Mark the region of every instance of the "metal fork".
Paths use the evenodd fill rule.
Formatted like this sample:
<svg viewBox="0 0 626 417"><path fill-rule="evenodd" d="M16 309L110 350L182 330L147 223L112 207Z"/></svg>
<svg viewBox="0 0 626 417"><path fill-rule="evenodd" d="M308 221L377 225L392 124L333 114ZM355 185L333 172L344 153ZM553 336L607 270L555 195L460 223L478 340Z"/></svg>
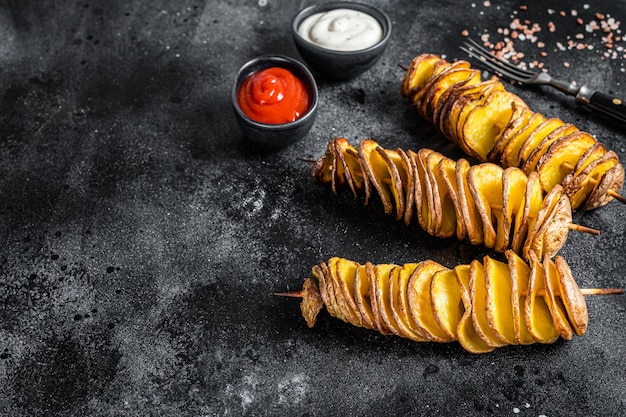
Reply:
<svg viewBox="0 0 626 417"><path fill-rule="evenodd" d="M564 93L575 97L577 102L581 103L592 109L614 118L622 122L626 123L626 106L624 102L617 97L597 91L585 85L579 86L574 82L568 82L556 79L544 71L531 71L523 69L505 60L495 56L487 49L472 39L468 39L460 49L467 53L472 57L478 59L483 64L503 77L520 83L526 85L547 85L555 88Z"/></svg>

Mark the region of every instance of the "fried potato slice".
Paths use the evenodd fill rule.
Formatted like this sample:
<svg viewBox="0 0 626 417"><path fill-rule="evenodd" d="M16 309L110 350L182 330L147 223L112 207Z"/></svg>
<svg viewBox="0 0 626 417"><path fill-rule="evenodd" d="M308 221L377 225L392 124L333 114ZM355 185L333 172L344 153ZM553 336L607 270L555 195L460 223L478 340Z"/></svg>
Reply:
<svg viewBox="0 0 626 417"><path fill-rule="evenodd" d="M396 208L396 220L400 220L404 218L406 200L404 195L405 187L403 181L407 179L406 171L401 157L397 151L387 150L377 145L376 151L384 160L388 169L391 182L388 187L393 197L394 204Z"/></svg>
<svg viewBox="0 0 626 417"><path fill-rule="evenodd" d="M491 150L487 156L487 160L496 163L500 163L503 152L510 139L514 137L528 122L533 113L526 105L521 105L518 101L514 101L511 103L513 112L511 117L508 123L505 127L503 131L495 142Z"/></svg>
<svg viewBox="0 0 626 417"><path fill-rule="evenodd" d="M527 260L530 252L535 252L538 256L542 256L546 255L552 257L564 244L568 235L568 227L572 220L571 213L571 207L568 199L560 185L557 185L544 197L542 206L532 227L529 232L522 253Z"/></svg>
<svg viewBox="0 0 626 417"><path fill-rule="evenodd" d="M468 183L472 197L482 220L483 230L483 243L488 248L494 248L496 241L496 228L502 221L503 192L502 179L503 169L499 166L492 163L484 163L479 165L475 165L470 168L468 172ZM500 210L493 210L491 204L499 206ZM493 225L495 220L496 226Z"/></svg>
<svg viewBox="0 0 626 417"><path fill-rule="evenodd" d="M522 170L527 174L535 170L535 168L542 156L546 154L551 145L559 140L579 131L577 127L571 124L565 123L565 124L557 128L545 137L530 154L527 159L521 167Z"/></svg>
<svg viewBox="0 0 626 417"><path fill-rule="evenodd" d="M470 277L469 281L470 291L470 297L472 305L472 311L471 316L473 325L478 336L489 346L494 348L506 345L507 341L502 338L496 333L492 329L487 316L487 309L486 302L487 298L486 287L486 279L483 265L479 261L475 260L470 265Z"/></svg>
<svg viewBox="0 0 626 417"><path fill-rule="evenodd" d="M395 275L401 267L396 265L391 266L383 265L381 268L380 264L378 267L374 268L376 281L375 288L376 305L381 319L385 326L393 333L400 336L404 336L404 334L400 331L399 326L394 317L392 309L389 279Z"/></svg>
<svg viewBox="0 0 626 417"><path fill-rule="evenodd" d="M460 114L470 110L472 106L484 101L487 93L495 88L504 88L500 82L496 77L492 77L491 79L476 83L472 83L468 82L451 91L440 98L439 127L444 135L457 143L459 138L460 131L456 131L458 130Z"/></svg>
<svg viewBox="0 0 626 417"><path fill-rule="evenodd" d="M441 211L437 212L435 205L436 204L434 196L433 183L429 180L427 156L435 152L426 148L420 148L417 153L409 154L409 156L414 156L414 162L417 169L417 173L421 187L421 198L417 201L419 205L417 208L418 220L422 229L431 235L436 236L438 220L437 217L441 215Z"/></svg>
<svg viewBox="0 0 626 417"><path fill-rule="evenodd" d="M513 310L515 337L515 343L524 345L536 343L529 331L524 310L529 289L530 268L527 263L522 260L516 253L508 249L505 253L511 276L511 287L512 297L511 302Z"/></svg>
<svg viewBox="0 0 626 417"><path fill-rule="evenodd" d="M404 205L404 223L408 226L411 222L415 204L415 196L414 187L415 177L412 175L413 169L410 159L404 150L398 148L396 151L400 158L400 164L394 160L399 171L404 189L405 202Z"/></svg>
<svg viewBox="0 0 626 417"><path fill-rule="evenodd" d="M459 92L458 95L452 96L454 101L450 115L451 117L450 121L454 123L452 134L453 133L455 140L464 151L467 146L464 135L464 127L468 117L474 109L485 104L488 99L496 92L503 92L504 88L500 81L495 80L492 82L486 82L475 86L474 89Z"/></svg>
<svg viewBox="0 0 626 417"><path fill-rule="evenodd" d="M614 167L604 173L597 187L593 190L584 206L584 210L589 210L597 208L607 203L615 197L610 195L609 190L617 193L622 189L624 182L624 166L618 162Z"/></svg>
<svg viewBox="0 0 626 417"><path fill-rule="evenodd" d="M519 161L520 151L524 143L534 130L547 119L539 113L533 113L528 120L528 122L523 126L513 135L511 137L503 148L501 159L501 165L504 167L508 167L512 166L516 167L520 166Z"/></svg>
<svg viewBox="0 0 626 417"><path fill-rule="evenodd" d="M608 151L601 156L590 163L570 181L568 181L565 191L571 201L572 207L577 208L586 204L594 190L598 186L598 181L603 175L614 167L620 165L617 155L612 151Z"/></svg>
<svg viewBox="0 0 626 417"><path fill-rule="evenodd" d="M315 265L312 269L312 274L319 282L320 295L328 311L331 315L336 317L340 315L337 303L335 299L332 284L328 278L329 276L327 264L323 262L318 265Z"/></svg>
<svg viewBox="0 0 626 417"><path fill-rule="evenodd" d="M391 172L387 159L377 151L378 144L372 140L366 139L360 142L358 149L359 156L362 163L362 168L370 180L377 191L381 200L383 207L385 213L389 215L393 214L394 204L394 197L391 188L392 183L395 191L397 191L397 181L394 185Z"/></svg>
<svg viewBox="0 0 626 417"><path fill-rule="evenodd" d="M401 335L415 341L428 341L427 334L424 330L417 327L409 315L407 293L409 277L419 265L416 263L402 265L404 267L395 269L393 274L390 277L390 288L391 310L399 331Z"/></svg>
<svg viewBox="0 0 626 417"><path fill-rule="evenodd" d="M365 265L369 282L369 292L370 290L369 298L374 321L375 328L382 334L387 335L394 333L393 329L389 328L382 318L381 311L384 307L384 306L378 304L378 299L377 294L379 290L378 288L378 277L382 274L388 274L394 266L390 264L382 264L374 265L368 262Z"/></svg>
<svg viewBox="0 0 626 417"><path fill-rule="evenodd" d="M562 183L563 185L568 184L568 179L574 177L578 177L588 166L604 156L605 154L609 152L602 143L596 142L593 146L588 149L578 160L574 168L570 174L568 174L566 179Z"/></svg>
<svg viewBox="0 0 626 417"><path fill-rule="evenodd" d="M369 194L367 191L369 187L368 180L363 172L357 150L344 138L335 138L328 146L334 146L336 151L334 154L338 156L339 161L335 162L336 166L335 174L332 179L331 189L336 194L341 190L342 186L340 178L345 178L346 181L355 198L364 190L367 198Z"/></svg>
<svg viewBox="0 0 626 417"><path fill-rule="evenodd" d="M370 294L370 282L366 266L358 263L355 275L353 295L354 293L354 300L361 318L361 325L367 328L377 330L375 323L374 315L371 307Z"/></svg>
<svg viewBox="0 0 626 417"><path fill-rule="evenodd" d="M545 282L546 294L545 298L551 313L555 329L560 336L566 340L571 340L573 336L574 332L569 323L564 305L559 293L559 279L556 267L554 263L547 255L543 260L543 265L545 277Z"/></svg>
<svg viewBox="0 0 626 417"><path fill-rule="evenodd" d="M472 244L477 245L483 243L483 232L484 228L482 222L482 218L472 194L468 181L468 174L471 166L467 160L463 159L458 159L456 165L455 178L458 185L457 190L458 194L459 208L461 209L463 222L466 228L468 239Z"/></svg>
<svg viewBox="0 0 626 417"><path fill-rule="evenodd" d="M496 349L490 345L479 335L474 326L472 318L473 307L471 298L470 275L470 265L460 265L454 268L459 287L461 300L463 304L463 314L457 327L457 338L462 347L467 351L473 353L487 353Z"/></svg>
<svg viewBox="0 0 626 417"><path fill-rule="evenodd" d="M424 88L425 93L421 98L421 102L419 106L419 111L428 120L433 120L434 111L437 107L438 101L443 92L447 90L450 86L459 82L467 80L475 76L477 71L470 69L470 63L466 61L460 60L452 63L445 69L436 76L430 78Z"/></svg>
<svg viewBox="0 0 626 417"><path fill-rule="evenodd" d="M457 163L449 158L442 158L438 165L439 176L442 178L446 189L446 201L444 204L444 212L448 211L448 206L451 205L454 211L454 218L456 221L456 236L458 240L464 239L467 235L467 229L463 217L464 216L462 203L459 196L458 189L459 185L457 182L456 177Z"/></svg>
<svg viewBox="0 0 626 417"><path fill-rule="evenodd" d="M413 331L428 341L431 333L419 322L415 321L411 312L411 307L409 299L409 284L414 274L419 273L423 268L421 262L415 265L415 268L403 270L399 276L400 300L400 305L402 313L402 317L406 317L406 322Z"/></svg>
<svg viewBox="0 0 626 417"><path fill-rule="evenodd" d="M513 284L511 281L511 274L508 264L498 261L486 256L483 263L486 287L486 313L487 321L491 330L496 334L498 338L504 341L508 344L516 344L516 333L514 312L512 300L513 298Z"/></svg>
<svg viewBox="0 0 626 417"><path fill-rule="evenodd" d="M568 173L570 173L578 160L584 153L596 143L596 140L589 134L585 132L576 132L561 139L553 143L537 163L536 170L539 174L540 181L544 190L551 190L556 184L560 184Z"/></svg>
<svg viewBox="0 0 626 417"><path fill-rule="evenodd" d="M537 342L547 344L555 342L559 336L555 328L549 307L545 298L545 276L543 268L535 253L531 251L530 258L530 263L531 271L529 281L528 294L525 307L525 317L529 332Z"/></svg>
<svg viewBox="0 0 626 417"><path fill-rule="evenodd" d="M462 140L460 140L460 145L465 152L481 161L487 161L487 156L492 149L495 143L511 119L513 112L512 102L516 102L520 106L525 106L525 103L517 96L505 90L498 90L496 89L491 91L483 103L473 108L468 114L462 126Z"/></svg>
<svg viewBox="0 0 626 417"><path fill-rule="evenodd" d="M411 276L408 285L408 294L409 308L411 316L417 325L428 332L428 339L432 341L443 342L448 342L453 340L444 332L435 319L433 314L430 288L432 277L439 271L448 269L437 263L429 260L430 261L422 261Z"/></svg>
<svg viewBox="0 0 626 417"><path fill-rule="evenodd" d="M432 277L430 289L432 308L434 318L438 325L444 332L449 339L456 339L456 330L463 314L463 306L461 298L461 290L457 281L456 274L454 270L447 269L439 271Z"/></svg>
<svg viewBox="0 0 626 417"><path fill-rule="evenodd" d="M358 310L353 294L354 283L357 267L356 263L347 260L343 258L336 257L329 260L328 267L335 286L336 298L338 298L338 302L342 307L342 309L349 322L357 326L364 327L360 315L356 314Z"/></svg>
<svg viewBox="0 0 626 417"><path fill-rule="evenodd" d="M559 280L559 291L565 307L570 324L576 335L581 336L586 332L588 325L588 312L584 296L575 281L572 275L571 270L562 256L555 256L555 264Z"/></svg>
<svg viewBox="0 0 626 417"><path fill-rule="evenodd" d="M502 222L498 225L500 228L498 232L495 247L497 251L504 252L508 247L512 247L515 241L515 236L522 232L521 230L526 224L526 219L524 216L524 210L526 206L525 197L528 181L528 177L519 169L514 167L510 167L504 170L502 178L503 196L503 217Z"/></svg>
<svg viewBox="0 0 626 417"><path fill-rule="evenodd" d="M439 127L442 132L444 131L443 126L452 103L451 96L461 90L472 86L481 83L481 78L480 71L473 69L471 75L467 78L450 85L438 98L435 105L431 119L434 125Z"/></svg>
<svg viewBox="0 0 626 417"><path fill-rule="evenodd" d="M572 214L570 202L565 193L560 193L558 200L549 218L544 223L539 230L537 234L540 238L535 240L533 250L551 258L555 256L558 251L563 247L567 239L569 227L572 223ZM552 189L561 188L558 184ZM541 244L541 253L539 250L539 244Z"/></svg>
<svg viewBox="0 0 626 417"><path fill-rule="evenodd" d="M520 149L517 166L522 167L526 162L531 153L535 150L541 141L548 136L558 128L562 127L565 123L561 119L555 118L549 118L542 123L533 130L523 143Z"/></svg>
<svg viewBox="0 0 626 417"><path fill-rule="evenodd" d="M353 324L357 324L361 322L350 309L342 291L340 280L337 272L336 263L338 258L331 258L322 268L324 273L328 292L335 305L335 310L338 315L336 316L345 322Z"/></svg>
<svg viewBox="0 0 626 417"><path fill-rule="evenodd" d="M518 253L522 253L525 259L528 259L527 253L523 252L525 247L530 248L530 243L533 238L531 234L536 233L540 225L545 214L542 214L542 209L546 203L547 197L544 197L544 193L541 187L537 173L533 172L528 177L527 189L526 189L524 210L525 218L525 233L519 235L514 237L513 248ZM547 207L544 211L548 210Z"/></svg>
<svg viewBox="0 0 626 417"><path fill-rule="evenodd" d="M411 63L408 70L404 75L401 91L402 96L408 99L414 104L417 97L416 97L426 84L434 72L436 65L441 65L446 62L439 56L432 54L423 54L414 58Z"/></svg>
<svg viewBox="0 0 626 417"><path fill-rule="evenodd" d="M302 292L303 296L300 305L302 314L309 328L314 327L318 315L324 306L324 303L321 297L318 284L313 278L306 278L303 283Z"/></svg>
<svg viewBox="0 0 626 417"><path fill-rule="evenodd" d="M431 210L436 214L433 218L435 223L435 229L437 237L446 238L452 237L455 233L456 229L456 211L452 201L449 196L445 181L439 169L439 165L442 160L448 160L443 155L437 152L432 152L427 156L426 161L428 168L427 177L431 184L433 203Z"/></svg>

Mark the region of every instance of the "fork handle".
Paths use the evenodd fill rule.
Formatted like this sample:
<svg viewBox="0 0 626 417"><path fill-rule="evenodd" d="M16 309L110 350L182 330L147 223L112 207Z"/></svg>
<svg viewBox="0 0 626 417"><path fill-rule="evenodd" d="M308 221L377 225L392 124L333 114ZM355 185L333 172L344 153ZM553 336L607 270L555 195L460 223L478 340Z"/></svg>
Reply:
<svg viewBox="0 0 626 417"><path fill-rule="evenodd" d="M576 100L584 104L590 108L601 112L622 122L626 123L626 103L617 97L597 91L595 91L586 86L582 86L576 96Z"/></svg>

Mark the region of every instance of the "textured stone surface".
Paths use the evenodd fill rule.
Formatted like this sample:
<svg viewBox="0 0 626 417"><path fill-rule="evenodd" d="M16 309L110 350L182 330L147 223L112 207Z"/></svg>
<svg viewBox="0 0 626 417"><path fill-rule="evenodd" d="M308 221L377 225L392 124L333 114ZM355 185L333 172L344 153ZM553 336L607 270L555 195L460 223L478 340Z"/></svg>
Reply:
<svg viewBox="0 0 626 417"><path fill-rule="evenodd" d="M330 137L342 135L354 143L369 136L387 147L432 147L456 158L461 154L400 97L401 65L423 51L459 59L463 28L474 35L508 26L519 5L511 0L489 5L444 1L371 1L389 13L394 26L390 46L379 65L357 79L341 83L320 79L320 105L317 123L304 141L278 152L256 150L240 136L228 98L237 69L258 54L279 53L299 58L289 35L290 18L309 2L231 0L27 1L5 0L0 3L0 333L0 416L92 416L427 415L622 416L626 405L626 297L589 298L590 327L586 336L545 346L506 347L488 355L469 355L456 344L418 344L352 327L323 314L314 330L306 327L295 300L272 297L272 292L298 288L312 265L336 255L360 261L404 263L429 258L449 266L468 262L486 253L468 243L432 238L416 226L406 227L383 214L377 201L367 206L347 195L337 197L310 182L308 167L297 158L318 158ZM543 59L556 75L584 80L605 91L624 93L624 59L602 59L601 34L586 36L596 49L560 51L556 45L585 30L571 23L570 7L589 20L597 10L623 20L626 10L622 4L568 4L567 18L559 16L559 1L531 1L524 16L541 23L549 54ZM601 237L572 233L562 251L581 286L624 287L626 207L615 202L599 210L574 216L576 222L603 230ZM577 108L570 99L548 90L524 90L511 85L535 110L576 123L626 159L624 128ZM539 58L536 46L520 43L530 57ZM547 21L556 21L557 32L547 32Z"/></svg>

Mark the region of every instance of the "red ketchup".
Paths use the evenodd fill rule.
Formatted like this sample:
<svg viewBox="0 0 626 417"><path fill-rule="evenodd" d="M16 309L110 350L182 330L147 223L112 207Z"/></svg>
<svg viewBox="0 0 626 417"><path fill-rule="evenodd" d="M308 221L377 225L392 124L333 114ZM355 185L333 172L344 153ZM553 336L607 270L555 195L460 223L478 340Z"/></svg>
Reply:
<svg viewBox="0 0 626 417"><path fill-rule="evenodd" d="M309 94L303 82L288 70L280 67L271 67L252 74L244 80L238 90L237 95L238 104L245 115L255 121L266 124L280 124L294 121L306 113L310 104Z"/></svg>

